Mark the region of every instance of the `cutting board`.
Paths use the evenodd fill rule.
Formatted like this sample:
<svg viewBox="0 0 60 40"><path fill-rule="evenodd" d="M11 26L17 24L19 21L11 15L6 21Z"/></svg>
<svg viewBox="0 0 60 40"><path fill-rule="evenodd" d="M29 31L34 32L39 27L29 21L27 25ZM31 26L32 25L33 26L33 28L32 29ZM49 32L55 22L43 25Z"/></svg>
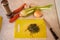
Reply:
<svg viewBox="0 0 60 40"><path fill-rule="evenodd" d="M43 19L18 19L18 20L16 20L16 22L15 22L15 32L14 32L15 38L46 38L48 36L46 35L47 32L46 32L46 25ZM33 33L27 29L29 28L29 25L31 25L31 24L37 24L38 27L39 27L39 31L35 33ZM30 28L30 30L33 30ZM30 27L31 27L31 26ZM35 26L34 26L35 27ZM37 29L37 28L36 28ZM34 30L35 30L35 29Z"/></svg>

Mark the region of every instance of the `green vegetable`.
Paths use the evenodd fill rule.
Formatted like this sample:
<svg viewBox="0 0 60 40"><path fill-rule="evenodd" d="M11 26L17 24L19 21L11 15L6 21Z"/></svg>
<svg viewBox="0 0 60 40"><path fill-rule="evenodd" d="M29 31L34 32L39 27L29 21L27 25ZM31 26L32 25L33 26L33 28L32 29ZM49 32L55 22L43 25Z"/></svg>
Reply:
<svg viewBox="0 0 60 40"><path fill-rule="evenodd" d="M51 3L50 5L39 7L41 10L48 9L53 5Z"/></svg>
<svg viewBox="0 0 60 40"><path fill-rule="evenodd" d="M35 10L40 9L41 10L50 8L52 5L50 4L45 6L40 7L42 6L37 6L29 8L27 8L21 11L21 15L23 16L26 16L34 12Z"/></svg>
<svg viewBox="0 0 60 40"><path fill-rule="evenodd" d="M30 11L22 10L21 13L22 16L26 16L33 13L35 11L33 10L28 10Z"/></svg>
<svg viewBox="0 0 60 40"><path fill-rule="evenodd" d="M40 31L39 26L36 25L38 24L30 24L28 28L29 32L34 33L38 33Z"/></svg>

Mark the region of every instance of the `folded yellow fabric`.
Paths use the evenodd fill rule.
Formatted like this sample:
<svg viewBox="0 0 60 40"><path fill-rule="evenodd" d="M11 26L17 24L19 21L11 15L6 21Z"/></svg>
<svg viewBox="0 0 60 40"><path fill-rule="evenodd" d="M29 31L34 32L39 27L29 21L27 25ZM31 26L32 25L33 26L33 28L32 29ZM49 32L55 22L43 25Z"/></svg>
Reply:
<svg viewBox="0 0 60 40"><path fill-rule="evenodd" d="M18 21L17 19L15 23L14 36L16 38L46 38L47 34L46 36L46 27L45 23L43 19L18 19ZM32 33L28 30L26 29L28 28L30 24L37 24L39 27L39 32L35 33Z"/></svg>
<svg viewBox="0 0 60 40"><path fill-rule="evenodd" d="M0 29L1 31L2 23L2 17L0 15Z"/></svg>

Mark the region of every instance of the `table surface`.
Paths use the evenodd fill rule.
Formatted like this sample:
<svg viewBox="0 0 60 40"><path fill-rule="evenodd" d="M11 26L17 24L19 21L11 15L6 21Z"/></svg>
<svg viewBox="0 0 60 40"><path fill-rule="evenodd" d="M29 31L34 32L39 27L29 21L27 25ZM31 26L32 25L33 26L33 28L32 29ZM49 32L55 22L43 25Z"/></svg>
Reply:
<svg viewBox="0 0 60 40"><path fill-rule="evenodd" d="M0 34L0 40L20 40L20 39L14 39L14 35L13 34L14 34L14 23L9 23L8 20L5 14L6 12L0 2L0 16L2 16L3 17L3 25L2 25L2 29ZM9 5L12 11L18 7L18 5L20 5L20 2L18 2L18 0L15 1L15 0L8 0L9 2L11 4ZM57 34L59 37L60 38L60 31L59 31L60 29L59 29L58 24L56 23L56 20L50 20L54 22L54 24L53 23L51 24L51 22L49 21L50 24L51 24L51 26L55 26L55 27L51 27L54 28L54 30ZM47 28L47 40L54 40L54 38L48 28ZM59 13L60 13L60 8L59 7L60 7L59 3L60 4L59 0L55 0L56 1L56 4L57 6L56 7L57 7L57 9L58 10L57 13L58 13L58 17L60 21L60 16L59 15L60 15ZM43 40L42 38L37 38L37 39L34 39L32 38L32 40L40 40L40 39ZM21 39L21 40L25 40L25 39ZM26 38L26 40L29 40ZM13 2L15 2L14 4ZM15 7L13 7L14 5ZM53 18L53 15L52 15ZM0 1L1 2L1 0ZM17 4L19 4L17 5ZM21 1L21 0L20 0ZM23 2L23 1L22 2ZM16 5L16 6L15 5ZM31 39L30 39L31 40ZM46 40L46 39L45 40ZM59 39L60 40L60 39Z"/></svg>

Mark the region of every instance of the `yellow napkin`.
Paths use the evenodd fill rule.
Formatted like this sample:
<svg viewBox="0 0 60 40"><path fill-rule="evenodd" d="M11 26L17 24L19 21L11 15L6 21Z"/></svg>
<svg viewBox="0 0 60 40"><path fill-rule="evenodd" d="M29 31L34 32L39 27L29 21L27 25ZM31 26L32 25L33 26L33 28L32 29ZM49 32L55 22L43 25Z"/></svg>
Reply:
<svg viewBox="0 0 60 40"><path fill-rule="evenodd" d="M2 23L2 17L0 15L0 29L1 31Z"/></svg>
<svg viewBox="0 0 60 40"><path fill-rule="evenodd" d="M17 19L15 23L14 36L16 38L46 38L47 34L46 36L46 27L45 23L43 19L18 19L18 21ZM37 24L39 27L40 31L37 33L32 33L34 34L31 33L27 30L26 30L30 24Z"/></svg>

